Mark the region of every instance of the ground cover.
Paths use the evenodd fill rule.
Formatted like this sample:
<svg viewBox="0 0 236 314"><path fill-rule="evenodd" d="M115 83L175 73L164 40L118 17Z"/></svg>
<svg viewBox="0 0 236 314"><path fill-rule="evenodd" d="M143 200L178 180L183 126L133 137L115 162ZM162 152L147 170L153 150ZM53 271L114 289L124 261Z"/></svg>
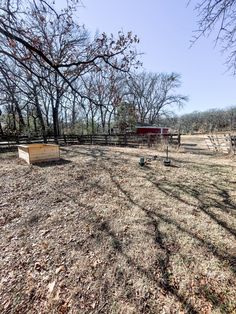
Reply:
<svg viewBox="0 0 236 314"><path fill-rule="evenodd" d="M18 159L16 153L0 154L0 313L168 313L236 313L236 164L233 157L212 155L207 153L193 154L182 150L171 152L172 167L164 167L163 162L164 153L153 150L111 147L85 146L71 146L62 149L62 160L56 163L33 165L29 165ZM138 163L140 156L153 156L157 154L157 160L153 160L144 167L140 167Z"/></svg>

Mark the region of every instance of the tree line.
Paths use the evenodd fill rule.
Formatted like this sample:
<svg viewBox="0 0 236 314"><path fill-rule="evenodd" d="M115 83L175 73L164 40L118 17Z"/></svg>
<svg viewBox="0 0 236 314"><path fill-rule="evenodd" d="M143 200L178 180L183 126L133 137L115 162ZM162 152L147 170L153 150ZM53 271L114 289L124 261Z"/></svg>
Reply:
<svg viewBox="0 0 236 314"><path fill-rule="evenodd" d="M204 112L194 111L194 112L178 116L177 115L169 117L162 119L162 124L167 126L171 128L177 132L177 131L184 134L193 133L210 133L223 131L224 132L231 132L236 133L236 106L232 106L225 109L214 109L203 111Z"/></svg>
<svg viewBox="0 0 236 314"><path fill-rule="evenodd" d="M77 1L70 0L64 9L58 11L53 3L43 0L25 1L13 0L2 0L0 6L0 134L39 134L46 138L50 133L56 139L65 132L80 132L84 133L111 132L115 127L121 131L138 123L157 123L162 115L166 114L175 106L181 106L187 101L187 97L176 93L181 84L181 75L174 73L148 73L143 71L137 50L139 41L138 37L130 32L126 34L119 32L117 36L104 34L96 34L92 39L86 28L78 23L76 16L78 9Z"/></svg>
<svg viewBox="0 0 236 314"><path fill-rule="evenodd" d="M120 31L116 36L112 34L98 33L92 38L85 26L80 24L77 15L79 9L78 0L67 0L65 8L58 10L54 3L47 0L0 0L0 135L7 134L33 134L42 135L45 139L49 135L53 135L56 140L62 133L75 132L84 133L111 132L115 129L122 131L132 127L137 123L142 123L178 126L185 132L198 131L210 131L215 129L234 128L234 108L224 111L216 110L205 113L194 113L177 118L173 113L175 108L183 106L189 98L178 93L178 89L181 85L181 76L177 73L151 73L145 72L139 59L138 46L139 38L131 32L125 34ZM228 63L231 69L235 67L235 50L233 50L235 29L234 1L207 1L197 1L196 8L199 14L199 29L195 41L202 35L210 33L217 21L221 21L219 32L216 40L224 44L229 56Z"/></svg>

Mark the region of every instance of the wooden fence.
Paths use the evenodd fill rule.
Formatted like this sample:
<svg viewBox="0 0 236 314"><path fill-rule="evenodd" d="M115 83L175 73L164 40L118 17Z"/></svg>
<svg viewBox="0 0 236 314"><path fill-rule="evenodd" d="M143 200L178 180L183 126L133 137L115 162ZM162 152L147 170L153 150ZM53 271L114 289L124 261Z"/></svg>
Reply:
<svg viewBox="0 0 236 314"><path fill-rule="evenodd" d="M231 153L236 154L236 135L225 134L221 134L219 135L210 135L206 136L205 141L206 144L209 150L217 152L225 153L227 154Z"/></svg>
<svg viewBox="0 0 236 314"><path fill-rule="evenodd" d="M133 147L146 146L150 147L154 145L162 144L163 143L173 145L180 146L181 137L180 134L176 134L158 135L147 135L125 134L106 134L84 135L79 135L72 134L68 135L64 135L56 140L59 145L97 145L109 145L126 146ZM0 150L4 148L10 148L15 149L19 144L42 143L44 138L40 137L14 136L13 136L7 136L3 137L0 137ZM47 138L47 143L53 143L55 142L54 138Z"/></svg>

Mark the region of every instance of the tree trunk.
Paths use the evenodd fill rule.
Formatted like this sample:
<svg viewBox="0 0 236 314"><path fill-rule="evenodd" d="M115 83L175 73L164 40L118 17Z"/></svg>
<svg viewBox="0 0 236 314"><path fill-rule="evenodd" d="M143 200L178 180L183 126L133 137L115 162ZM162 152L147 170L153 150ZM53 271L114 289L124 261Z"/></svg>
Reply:
<svg viewBox="0 0 236 314"><path fill-rule="evenodd" d="M95 132L95 128L94 119L94 114L92 111L91 116L91 120L92 134L96 133Z"/></svg>
<svg viewBox="0 0 236 314"><path fill-rule="evenodd" d="M13 124L13 130L16 131L17 131L16 122L16 115L14 110L12 110Z"/></svg>
<svg viewBox="0 0 236 314"><path fill-rule="evenodd" d="M18 101L15 99L13 99L16 111L18 115L19 119L19 132L20 134L23 129L24 129L25 125L24 119L22 113L21 109L20 109Z"/></svg>
<svg viewBox="0 0 236 314"><path fill-rule="evenodd" d="M53 107L53 125L54 137L55 143L58 143L59 129L58 113L58 109L57 107Z"/></svg>
<svg viewBox="0 0 236 314"><path fill-rule="evenodd" d="M0 121L0 135L4 135L3 130L1 123Z"/></svg>
<svg viewBox="0 0 236 314"><path fill-rule="evenodd" d="M103 108L104 107L100 106L100 110L101 120L102 131L104 134L105 130L105 126L106 120L105 122L106 117L106 113L103 112Z"/></svg>
<svg viewBox="0 0 236 314"><path fill-rule="evenodd" d="M68 118L67 109L64 109L65 118L64 125L66 131L67 133L68 125Z"/></svg>
<svg viewBox="0 0 236 314"><path fill-rule="evenodd" d="M89 121L88 114L86 114L86 129L87 135L89 132Z"/></svg>
<svg viewBox="0 0 236 314"><path fill-rule="evenodd" d="M37 118L33 116L34 128L35 133L37 134Z"/></svg>
<svg viewBox="0 0 236 314"><path fill-rule="evenodd" d="M75 111L76 107L75 109L76 98L74 96L72 107L72 121L71 122L73 131L75 127L76 117L76 109Z"/></svg>
<svg viewBox="0 0 236 314"><path fill-rule="evenodd" d="M112 114L114 113L114 109L113 108L109 115L108 124L108 133L111 134L111 122Z"/></svg>
<svg viewBox="0 0 236 314"><path fill-rule="evenodd" d="M27 127L29 133L30 127L30 112L28 104L26 108L28 109L26 109L27 117Z"/></svg>
<svg viewBox="0 0 236 314"><path fill-rule="evenodd" d="M44 142L45 143L47 143L47 137L45 125L41 109L38 98L37 93L36 87L34 87L35 104L36 105L37 117L38 117L41 129Z"/></svg>

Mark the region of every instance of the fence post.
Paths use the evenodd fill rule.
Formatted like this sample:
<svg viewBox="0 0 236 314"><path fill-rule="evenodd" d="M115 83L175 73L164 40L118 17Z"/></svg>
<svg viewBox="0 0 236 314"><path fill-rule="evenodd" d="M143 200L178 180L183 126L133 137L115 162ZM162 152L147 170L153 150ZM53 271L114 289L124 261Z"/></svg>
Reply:
<svg viewBox="0 0 236 314"><path fill-rule="evenodd" d="M124 145L127 146L127 134L125 132L124 137Z"/></svg>
<svg viewBox="0 0 236 314"><path fill-rule="evenodd" d="M30 134L28 134L26 140L27 144L30 144ZM24 140L23 139L23 141L24 141Z"/></svg>
<svg viewBox="0 0 236 314"><path fill-rule="evenodd" d="M44 133L43 136L43 143L47 143L48 141L47 142L47 137Z"/></svg>
<svg viewBox="0 0 236 314"><path fill-rule="evenodd" d="M147 137L148 147L152 146L151 145L150 134L149 136L149 133Z"/></svg>
<svg viewBox="0 0 236 314"><path fill-rule="evenodd" d="M156 148L159 142L160 139L160 143L161 141L162 143L163 135L160 135L156 134L155 137L155 142Z"/></svg>
<svg viewBox="0 0 236 314"><path fill-rule="evenodd" d="M236 152L236 136L234 136L234 155Z"/></svg>
<svg viewBox="0 0 236 314"><path fill-rule="evenodd" d="M234 135L235 136L230 136L231 145L233 153L235 154L236 152L236 136Z"/></svg>
<svg viewBox="0 0 236 314"><path fill-rule="evenodd" d="M16 144L19 144L19 136L17 134L15 137Z"/></svg>
<svg viewBox="0 0 236 314"><path fill-rule="evenodd" d="M182 134L178 133L178 147L180 147L181 143L181 135Z"/></svg>
<svg viewBox="0 0 236 314"><path fill-rule="evenodd" d="M67 135L63 134L64 143L67 144L67 141L66 136Z"/></svg>

